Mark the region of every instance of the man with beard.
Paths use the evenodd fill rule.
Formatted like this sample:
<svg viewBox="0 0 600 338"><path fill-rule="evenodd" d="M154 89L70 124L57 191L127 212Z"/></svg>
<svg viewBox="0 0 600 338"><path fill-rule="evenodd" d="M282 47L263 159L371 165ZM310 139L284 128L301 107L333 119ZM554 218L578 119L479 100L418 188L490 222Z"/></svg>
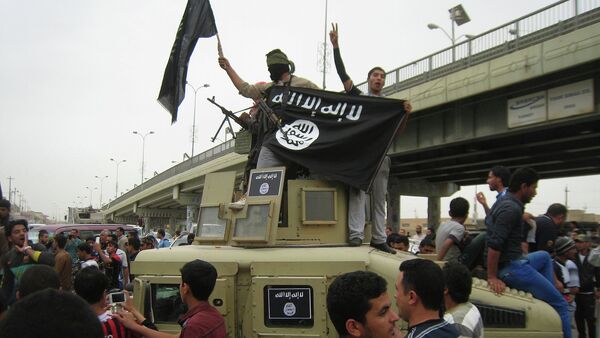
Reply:
<svg viewBox="0 0 600 338"><path fill-rule="evenodd" d="M486 181L491 191L496 191L497 193L496 200L498 200L506 195L510 177L510 171L507 167L501 166L493 166L488 173L487 181ZM476 196L477 201L482 205L485 211L486 215L488 215L490 211L490 207L488 205L485 197L482 192L478 192Z"/></svg>
<svg viewBox="0 0 600 338"><path fill-rule="evenodd" d="M47 251L43 252L34 250L28 244L28 223L25 219L10 221L4 229L5 235L8 241L12 244L12 248L4 255L0 263L4 270L4 274L2 282L2 291L10 305L15 301L16 292L20 278L25 271L34 264L44 264L54 266L54 255Z"/></svg>
<svg viewBox="0 0 600 338"><path fill-rule="evenodd" d="M432 261L423 259L411 259L401 263L395 285L396 289L396 302L400 317L408 323L408 331L406 337L454 338L459 337L459 332L455 327L440 317L440 310L442 309L444 300L444 278L443 273L440 267Z"/></svg>
<svg viewBox="0 0 600 338"><path fill-rule="evenodd" d="M509 192L495 203L484 221L487 226L487 258L483 260L487 265L487 278L490 289L497 294L502 294L507 286L532 293L533 296L546 302L556 310L562 321L564 338L572 337L567 303L555 286L552 260L547 251L538 251L524 256L521 245L522 236L524 205L530 202L537 192L538 174L532 168L521 168L514 172L510 179Z"/></svg>
<svg viewBox="0 0 600 338"><path fill-rule="evenodd" d="M340 337L401 337L395 325L399 318L397 314L391 309L391 301L386 289L386 281L380 276L372 272L364 271L357 271L339 275L330 285L327 294L327 308L329 316Z"/></svg>

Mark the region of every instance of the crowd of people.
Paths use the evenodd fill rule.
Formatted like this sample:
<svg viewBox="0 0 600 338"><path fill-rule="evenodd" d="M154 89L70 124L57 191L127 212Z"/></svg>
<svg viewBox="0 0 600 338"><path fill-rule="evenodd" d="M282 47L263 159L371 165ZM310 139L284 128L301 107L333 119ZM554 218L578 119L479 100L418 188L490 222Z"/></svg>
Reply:
<svg viewBox="0 0 600 338"><path fill-rule="evenodd" d="M447 262L442 268L431 260L418 258L407 260L400 264L395 284L395 301L398 313L393 310L385 279L373 272L357 271L343 274L332 280L326 297L329 317L341 337L388 337L401 335L396 324L400 318L408 323L407 337L484 337L484 325L477 307L469 302L473 270L479 268L492 291L500 295L509 287L529 292L552 306L561 319L564 338L571 338L571 323L575 320L580 337L595 337L595 308L600 282L599 268L590 263L591 238L572 229L569 233L561 233L560 226L566 221L567 209L561 204L551 204L544 215L536 217L523 211L536 193L539 176L532 168L520 168L511 174L508 168L497 166L489 171L487 182L491 190L497 191L496 201L490 206L482 193L475 196L486 212L486 231L474 236L469 235L464 226L469 210L468 200L458 197L450 202L449 220L441 224L436 231L418 226L412 237L385 227L385 204L391 159L385 156L374 178L372 194L373 210L372 247L391 254L410 250L410 241L419 244L415 254L429 254ZM3 272L0 311L5 312L0 323L0 337L20 337L57 336L104 337L174 337L169 334L157 331L156 326L132 306L127 294L121 310L108 311L107 295L124 289L132 278L128 267L140 251L170 246L164 228L157 231L158 242L149 237L139 239L137 232L125 233L122 227L113 234L103 230L99 237L82 239L76 229L67 236L58 236L51 241L47 231L41 230L36 245L28 241L28 225L26 220L9 220L10 203L3 199L0 203L0 266ZM217 277L216 268L207 262L195 259L181 268L180 297L189 309L181 319L182 326L181 337L226 337L224 318L208 301ZM237 74L226 57L221 54L218 61L242 96L257 100L264 99L272 86L291 86L319 89L313 82L294 75L294 65L281 50L276 49L265 55L271 81L250 85ZM339 46L337 24L330 32L336 70L347 94L355 95L382 96L386 72L380 67L373 67L367 75L367 93L362 93L346 73ZM366 192L349 186L348 229L350 246L361 246L364 240ZM269 148L262 146L260 140L255 143L249 162L260 168L286 165ZM270 115L243 116L246 123L260 123L263 127L260 137L275 131ZM37 325L27 325L32 313L36 314ZM229 206L234 209L246 204L243 199ZM405 100L403 109L409 114L413 107ZM399 129L403 129L407 122L405 118Z"/></svg>
<svg viewBox="0 0 600 338"><path fill-rule="evenodd" d="M476 277L487 279L490 290L501 295L507 286L528 292L554 307L561 319L564 337L572 337L571 326L576 326L579 337L596 337L595 310L597 300L600 296L600 269L591 256L592 238L585 231L578 229L576 222L566 223L568 209L564 205L557 203L549 205L545 214L536 216L524 211L525 207L537 193L538 174L531 168L517 169L511 176L510 169L497 165L488 172L487 183L489 188L497 193L496 201L490 206L481 192L476 194L476 200L484 207L486 231L470 235L464 225L469 213L470 203L462 197L451 199L449 207L450 219L440 224L437 230L430 235L421 236L421 229L417 226L417 234L409 239L414 243L419 243L419 248L413 254L434 253L437 260L464 265ZM409 252L410 244L408 235L394 232L390 227L387 239L388 245L398 250Z"/></svg>
<svg viewBox="0 0 600 338"><path fill-rule="evenodd" d="M0 199L0 216L2 235L0 246L6 247L0 259L2 271L2 288L0 294L0 337L110 337L114 338L147 337L207 337L222 338L227 336L224 319L217 310L208 303L208 298L213 291L217 276L216 269L210 263L199 260L190 261L181 268L182 281L180 285L181 299L188 309L181 319L183 327L181 333L176 335L158 331L155 325L134 307L127 291L122 290L132 277L127 268L140 251L155 248L155 239L148 237L140 239L135 231L125 234L123 228L118 228L115 235L104 229L98 238L80 239L78 230L72 230L69 236L58 235L48 242L48 232L40 231L38 242L33 245L28 237L28 222L24 220L9 220L10 202ZM116 307L110 300L110 295L122 293L123 297Z"/></svg>

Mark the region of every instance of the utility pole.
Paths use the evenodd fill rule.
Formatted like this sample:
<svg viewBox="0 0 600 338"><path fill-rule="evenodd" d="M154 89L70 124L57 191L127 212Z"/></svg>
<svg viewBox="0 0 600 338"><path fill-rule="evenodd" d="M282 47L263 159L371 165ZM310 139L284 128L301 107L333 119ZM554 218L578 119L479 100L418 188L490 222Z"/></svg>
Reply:
<svg viewBox="0 0 600 338"><path fill-rule="evenodd" d="M568 187L566 184L565 188L564 193L565 191L565 206L567 209L568 211L568 193L571 191L567 189L569 188Z"/></svg>
<svg viewBox="0 0 600 338"><path fill-rule="evenodd" d="M9 202L12 202L11 195L12 184L12 180L14 180L14 177L9 176L8 178L9 182L9 191L8 198Z"/></svg>

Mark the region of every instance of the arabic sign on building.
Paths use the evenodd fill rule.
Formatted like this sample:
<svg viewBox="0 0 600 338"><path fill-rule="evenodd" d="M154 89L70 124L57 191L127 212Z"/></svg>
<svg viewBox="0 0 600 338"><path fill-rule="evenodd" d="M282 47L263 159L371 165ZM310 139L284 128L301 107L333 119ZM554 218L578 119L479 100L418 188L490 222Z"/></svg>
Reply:
<svg viewBox="0 0 600 338"><path fill-rule="evenodd" d="M536 93L514 98L508 100L508 127L512 128L546 121L547 117L546 95L546 91L541 91Z"/></svg>
<svg viewBox="0 0 600 338"><path fill-rule="evenodd" d="M548 119L552 120L581 114L589 113L594 111L594 102L593 79L586 80L548 90Z"/></svg>

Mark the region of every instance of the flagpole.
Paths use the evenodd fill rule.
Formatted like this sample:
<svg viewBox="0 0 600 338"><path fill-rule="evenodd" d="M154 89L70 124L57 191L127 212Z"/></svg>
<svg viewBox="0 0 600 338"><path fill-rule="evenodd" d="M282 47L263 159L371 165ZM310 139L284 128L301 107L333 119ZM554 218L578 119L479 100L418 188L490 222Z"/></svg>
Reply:
<svg viewBox="0 0 600 338"><path fill-rule="evenodd" d="M325 0L325 8L324 29L324 33L323 54L323 83L322 88L326 90L326 67L327 47L327 16L328 4L328 0Z"/></svg>

